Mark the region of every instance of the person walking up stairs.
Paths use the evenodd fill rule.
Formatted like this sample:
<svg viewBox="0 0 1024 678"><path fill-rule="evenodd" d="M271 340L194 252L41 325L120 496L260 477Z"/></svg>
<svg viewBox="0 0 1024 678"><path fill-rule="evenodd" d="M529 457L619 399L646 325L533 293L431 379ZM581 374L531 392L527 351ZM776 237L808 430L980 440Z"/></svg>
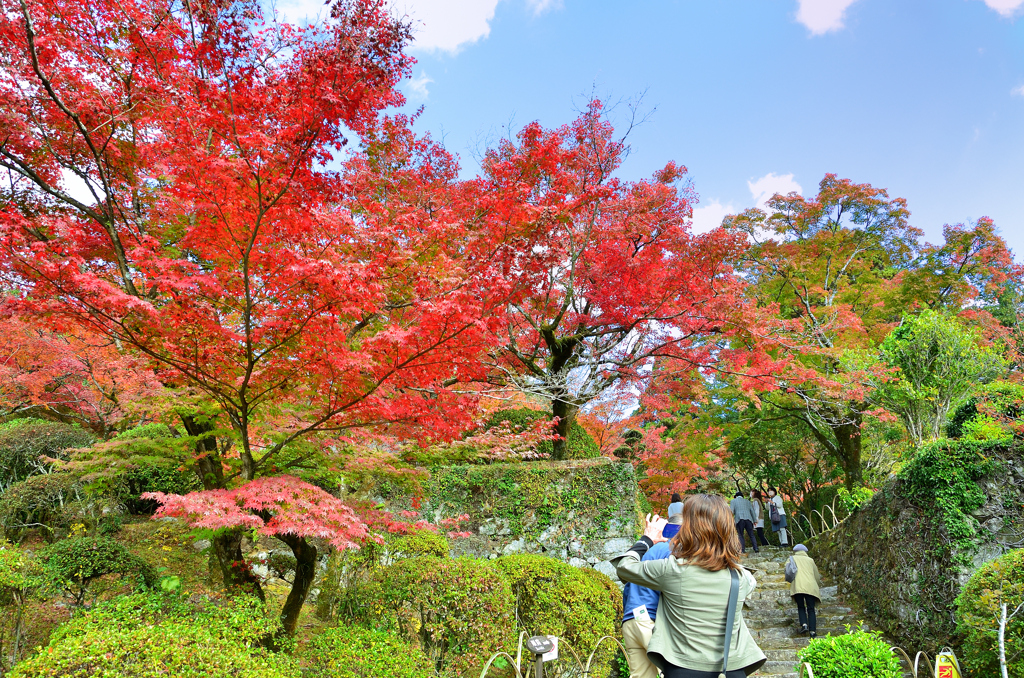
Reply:
<svg viewBox="0 0 1024 678"><path fill-rule="evenodd" d="M745 601L743 615L752 636L769 660L752 676L772 676L776 678L797 678L798 674L794 670L798 662L797 651L809 643L808 635L802 632L795 607L791 599L791 584L785 581L784 565L792 553L788 549L776 551L765 549L759 554L746 556L741 563L753 572L758 585ZM839 600L836 586L822 586L820 590L820 603L816 611L818 637L846 634L845 624L856 626L859 622L852 609Z"/></svg>

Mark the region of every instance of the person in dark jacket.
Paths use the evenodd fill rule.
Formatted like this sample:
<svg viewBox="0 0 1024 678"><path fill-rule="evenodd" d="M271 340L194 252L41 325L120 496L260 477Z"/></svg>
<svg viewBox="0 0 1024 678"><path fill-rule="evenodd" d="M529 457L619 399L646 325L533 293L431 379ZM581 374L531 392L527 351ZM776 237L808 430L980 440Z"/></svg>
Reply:
<svg viewBox="0 0 1024 678"><path fill-rule="evenodd" d="M623 609L622 632L627 662L630 669L630 678L658 678L660 673L647 657L647 649L653 634L660 596L659 592L640 585L626 582L623 589ZM645 562L667 558L671 553L668 540L654 545L643 556L641 560ZM663 538L670 539L678 532L682 519L681 513L676 513L669 519L662 532Z"/></svg>

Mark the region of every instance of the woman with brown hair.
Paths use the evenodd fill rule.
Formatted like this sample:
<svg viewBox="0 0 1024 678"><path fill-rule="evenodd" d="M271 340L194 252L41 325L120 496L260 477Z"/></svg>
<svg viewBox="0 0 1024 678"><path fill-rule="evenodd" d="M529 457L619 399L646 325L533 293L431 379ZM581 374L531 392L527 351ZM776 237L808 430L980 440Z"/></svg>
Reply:
<svg viewBox="0 0 1024 678"><path fill-rule="evenodd" d="M720 497L703 494L690 497L684 504L679 532L670 541L671 557L661 560L641 561L642 556L655 543L663 541L664 519L646 517L644 537L628 551L612 560L622 581L644 586L661 592L658 616L648 650L649 660L660 668L665 678L721 678L743 678L757 670L767 659L747 630L742 615L743 602L756 586L753 576L739 565L740 551L732 515L727 503ZM729 600L735 586L735 601Z"/></svg>

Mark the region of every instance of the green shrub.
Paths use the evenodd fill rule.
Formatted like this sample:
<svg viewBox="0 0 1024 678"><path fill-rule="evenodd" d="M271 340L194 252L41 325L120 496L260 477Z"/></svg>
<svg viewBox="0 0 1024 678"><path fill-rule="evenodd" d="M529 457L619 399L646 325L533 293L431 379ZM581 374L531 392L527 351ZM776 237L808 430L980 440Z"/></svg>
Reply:
<svg viewBox="0 0 1024 678"><path fill-rule="evenodd" d="M512 595L506 580L498 570L484 561L467 558L452 559L423 556L401 560L388 567L377 570L367 584L349 590L352 611L357 620L368 626L397 633L411 642L416 642L432 661L442 676L461 676L479 672L482 665L497 650L509 650L513 643L514 620Z"/></svg>
<svg viewBox="0 0 1024 678"><path fill-rule="evenodd" d="M808 646L799 651L798 656L800 662L805 662L811 665L815 678L902 678L902 671L900 662L890 650L890 645L881 636L880 632L860 630L852 631L847 627L848 634L843 635L822 637L811 640Z"/></svg>
<svg viewBox="0 0 1024 678"><path fill-rule="evenodd" d="M181 622L139 627L130 629L96 629L88 634L72 636L50 644L46 649L16 666L9 676L13 678L165 678L169 676L204 678L300 678L301 672L290 657L256 648L250 648L232 638L223 638L200 624Z"/></svg>
<svg viewBox="0 0 1024 678"><path fill-rule="evenodd" d="M73 524L82 500L81 485L68 473L50 473L42 475L35 475L8 487L0 497L0 521L7 539L19 540L28 529L41 528L48 538L53 538Z"/></svg>
<svg viewBox="0 0 1024 678"><path fill-rule="evenodd" d="M91 433L77 427L62 423L28 418L14 420L0 425L0 490L38 474L50 473L53 465L44 458L61 459L68 459L67 450L91 445L95 440Z"/></svg>
<svg viewBox="0 0 1024 678"><path fill-rule="evenodd" d="M147 562L130 552L123 544L106 537L76 537L57 542L47 547L40 556L43 570L52 586L70 596L79 607L83 604L93 581L106 575L117 574L133 584L151 587L157 582L156 572Z"/></svg>
<svg viewBox="0 0 1024 678"><path fill-rule="evenodd" d="M31 556L7 545L0 544L0 646L4 650L0 659L0 674L19 659L26 647L26 607L31 598L37 597L45 582L37 563Z"/></svg>
<svg viewBox="0 0 1024 678"><path fill-rule="evenodd" d="M498 410L492 413L483 428L488 430L504 423L514 432L521 432L527 429L537 421L552 418L550 413L528 408ZM566 459L585 459L600 457L600 449L593 437L575 420L570 427L567 439L567 448ZM552 441L543 441L537 448L538 452L551 455L553 448Z"/></svg>
<svg viewBox="0 0 1024 678"><path fill-rule="evenodd" d="M621 602L617 605L612 602L608 589L600 579L561 561L541 555L515 555L498 558L494 564L507 576L516 604L516 616L520 625L519 631L525 631L530 635L554 635L562 639L582 657L586 657L596 646L599 639L606 635L616 635L621 614ZM608 675L614 655L614 644L607 643L595 658L596 666L595 675ZM572 655L565 651L565 657L568 661Z"/></svg>
<svg viewBox="0 0 1024 678"><path fill-rule="evenodd" d="M185 494L203 489L198 477L193 472L182 470L175 466L168 465L168 460L161 458L162 452L172 438L171 431L165 424L149 423L125 431L115 436L114 441L128 441L132 457L144 459L149 463L131 465L119 474L110 484L112 497L132 515L152 515L157 507L157 501L146 499L140 499L140 495L147 492L161 492L169 494Z"/></svg>
<svg viewBox="0 0 1024 678"><path fill-rule="evenodd" d="M1015 549L977 569L956 599L958 632L964 639L960 658L969 675L984 676L999 676L997 637L1001 603L1007 604L1009 614L1024 601L1024 549ZM1007 623L1005 644L1009 676L1024 676L1024 613L1020 612Z"/></svg>
<svg viewBox="0 0 1024 678"><path fill-rule="evenodd" d="M353 626L343 626L325 630L315 639L308 657L311 665L308 674L310 678L370 678L379 676L393 678L430 678L434 676L433 664L424 653L392 633Z"/></svg>
<svg viewBox="0 0 1024 678"><path fill-rule="evenodd" d="M253 596L239 595L226 600L200 599L196 601L176 594L153 590L111 598L88 609L77 613L66 623L60 626L50 638L54 642L73 637L92 634L104 630L129 631L139 628L159 625L192 623L208 630L218 638L234 640L248 647L256 647L281 628L278 618L267 616L264 603Z"/></svg>
<svg viewBox="0 0 1024 678"><path fill-rule="evenodd" d="M438 532L426 529L413 529L408 533L394 538L388 546L390 559L395 560L402 558L421 556L447 557L450 552L450 546L446 537Z"/></svg>
<svg viewBox="0 0 1024 678"><path fill-rule="evenodd" d="M1024 418L1024 384L1001 381L997 381L980 387L976 395L967 400L950 416L947 426L947 435L951 438L967 437L973 430L967 425L978 417L987 415L991 421L997 424L1004 435L1013 436L1015 430L1020 434L1021 422Z"/></svg>

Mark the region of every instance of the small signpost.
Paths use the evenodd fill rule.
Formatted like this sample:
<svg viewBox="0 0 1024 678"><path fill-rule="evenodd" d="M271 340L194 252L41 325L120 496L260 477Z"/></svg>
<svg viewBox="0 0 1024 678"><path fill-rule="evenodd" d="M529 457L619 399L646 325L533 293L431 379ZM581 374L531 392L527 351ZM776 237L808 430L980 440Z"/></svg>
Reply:
<svg viewBox="0 0 1024 678"><path fill-rule="evenodd" d="M943 651L936 656L935 669L935 678L962 678L958 663L955 656L952 652L947 651Z"/></svg>

